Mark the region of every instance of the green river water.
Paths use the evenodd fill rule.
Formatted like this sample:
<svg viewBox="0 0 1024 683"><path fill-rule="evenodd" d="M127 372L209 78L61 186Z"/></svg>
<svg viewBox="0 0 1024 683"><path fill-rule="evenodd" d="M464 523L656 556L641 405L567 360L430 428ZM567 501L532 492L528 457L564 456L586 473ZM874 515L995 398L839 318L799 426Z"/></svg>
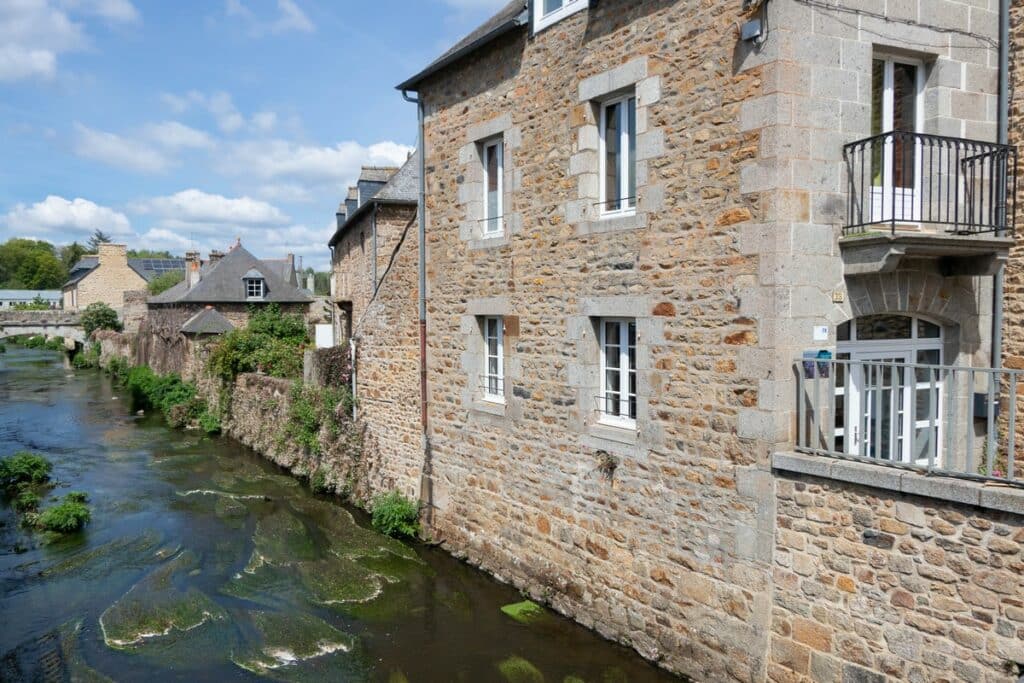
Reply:
<svg viewBox="0 0 1024 683"><path fill-rule="evenodd" d="M523 599L515 590L433 548L401 543L371 531L363 514L318 496L235 441L168 429L159 415L138 416L118 388L99 372L71 372L60 354L9 347L0 357L0 456L27 449L45 454L54 464L54 499L72 489L89 494L94 517L85 532L58 540L22 531L6 501L0 502L0 681L220 681L253 680L314 681L492 681L565 683L675 680L626 649L608 642L568 620L550 613L526 626L501 613L500 606Z"/></svg>

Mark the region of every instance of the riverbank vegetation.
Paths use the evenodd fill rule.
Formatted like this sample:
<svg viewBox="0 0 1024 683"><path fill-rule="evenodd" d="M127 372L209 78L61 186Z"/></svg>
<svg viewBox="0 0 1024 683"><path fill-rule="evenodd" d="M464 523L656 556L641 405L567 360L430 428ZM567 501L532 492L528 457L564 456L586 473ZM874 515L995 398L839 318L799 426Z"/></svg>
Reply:
<svg viewBox="0 0 1024 683"><path fill-rule="evenodd" d="M139 366L128 368L126 364L112 364L112 373L116 379L120 379L130 392L137 406L161 410L169 426L174 428L197 427L208 433L219 433L221 428L219 417L210 411L205 401L197 396L197 388L195 384L183 381L177 374L159 375L146 366Z"/></svg>
<svg viewBox="0 0 1024 683"><path fill-rule="evenodd" d="M8 338L7 341L13 345L31 349L38 349L56 351L61 351L65 349L65 342L64 338L59 336L48 339L41 335L23 335Z"/></svg>
<svg viewBox="0 0 1024 683"><path fill-rule="evenodd" d="M305 321L298 314L283 314L275 303L264 307L251 309L247 327L226 333L214 346L208 359L208 369L215 376L226 382L232 382L240 374L250 372L262 372L273 377L291 379L301 377L303 365L303 350L310 342Z"/></svg>
<svg viewBox="0 0 1024 683"><path fill-rule="evenodd" d="M376 496L372 501L371 508L371 519L374 529L386 535L397 538L415 538L419 532L419 508L418 503L406 497L396 490Z"/></svg>
<svg viewBox="0 0 1024 683"><path fill-rule="evenodd" d="M81 324L87 337L91 336L94 331L101 330L108 330L121 331L121 325L116 311L106 304L101 302L94 302L86 307L81 317Z"/></svg>
<svg viewBox="0 0 1024 683"><path fill-rule="evenodd" d="M51 479L52 463L41 455L25 451L21 451L0 460L0 488L13 509L22 516L21 522L24 527L64 534L81 530L91 520L91 511L87 505L88 499L86 494L79 492L70 492L58 503L39 512L43 497L54 487Z"/></svg>

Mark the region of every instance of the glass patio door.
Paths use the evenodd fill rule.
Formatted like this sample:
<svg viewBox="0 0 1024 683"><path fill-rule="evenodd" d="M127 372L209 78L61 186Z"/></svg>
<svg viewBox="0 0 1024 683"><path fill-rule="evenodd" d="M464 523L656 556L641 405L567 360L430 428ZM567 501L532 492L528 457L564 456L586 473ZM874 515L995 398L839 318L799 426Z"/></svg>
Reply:
<svg viewBox="0 0 1024 683"><path fill-rule="evenodd" d="M845 431L848 454L897 462L909 462L910 452L908 436L911 428L911 409L915 385L913 371L906 365L914 362L913 354L907 351L852 353L849 377L849 406Z"/></svg>
<svg viewBox="0 0 1024 683"><path fill-rule="evenodd" d="M923 121L923 68L921 64L889 57L876 57L872 64L872 109L871 113L872 137L892 132L881 144L874 147L872 153L872 216L878 216L882 219L913 223L920 220L921 144L911 134L921 132Z"/></svg>

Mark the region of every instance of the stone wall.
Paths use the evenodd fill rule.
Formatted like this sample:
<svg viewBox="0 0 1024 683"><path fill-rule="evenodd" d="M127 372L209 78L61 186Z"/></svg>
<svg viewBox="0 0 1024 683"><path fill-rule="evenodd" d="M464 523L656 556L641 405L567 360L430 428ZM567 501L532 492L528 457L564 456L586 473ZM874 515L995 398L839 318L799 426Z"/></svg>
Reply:
<svg viewBox="0 0 1024 683"><path fill-rule="evenodd" d="M149 296L148 290L142 289L143 290L129 291L124 293L124 306L121 317L124 331L131 334L137 333L148 313L147 301Z"/></svg>
<svg viewBox="0 0 1024 683"><path fill-rule="evenodd" d="M112 359L120 359L131 363L134 357L133 345L136 337L131 334L106 330L97 330L92 337L92 341L100 345L100 354L99 363L101 367L107 367Z"/></svg>
<svg viewBox="0 0 1024 683"><path fill-rule="evenodd" d="M786 475L777 479L777 521L769 678L779 682L930 681L1013 682L1024 668L1024 516L808 476Z"/></svg>

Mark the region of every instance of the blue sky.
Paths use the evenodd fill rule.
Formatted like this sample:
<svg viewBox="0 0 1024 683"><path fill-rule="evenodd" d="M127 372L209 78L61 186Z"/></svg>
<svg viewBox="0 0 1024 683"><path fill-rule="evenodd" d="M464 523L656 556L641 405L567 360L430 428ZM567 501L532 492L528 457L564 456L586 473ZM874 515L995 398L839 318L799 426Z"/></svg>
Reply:
<svg viewBox="0 0 1024 683"><path fill-rule="evenodd" d="M334 223L334 210L363 164L399 164L415 143L415 110L393 88L504 4L506 0L203 0L0 0L0 241L15 236L40 238L59 244L86 239L97 227L135 248L197 249L226 248L238 237L257 255L272 257L291 252L304 257L306 265L322 268L330 261L326 245Z"/></svg>

